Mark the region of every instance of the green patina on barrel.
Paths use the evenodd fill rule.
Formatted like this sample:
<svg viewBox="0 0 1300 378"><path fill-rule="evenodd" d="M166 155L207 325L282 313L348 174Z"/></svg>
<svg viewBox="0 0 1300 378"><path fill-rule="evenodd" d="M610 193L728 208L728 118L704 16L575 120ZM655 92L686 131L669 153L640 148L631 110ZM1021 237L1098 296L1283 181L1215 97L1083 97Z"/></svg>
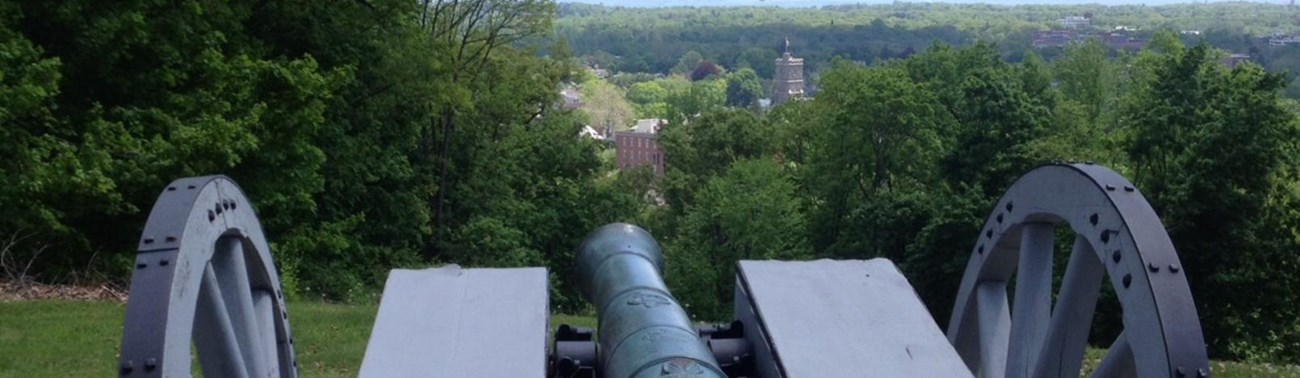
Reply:
<svg viewBox="0 0 1300 378"><path fill-rule="evenodd" d="M662 277L664 259L659 245L647 231L635 225L616 223L601 227L590 234L578 249L576 264L584 297L595 306L598 312L598 327L599 369L605 378L644 377L725 377L710 351L700 340L686 313L668 291Z"/></svg>

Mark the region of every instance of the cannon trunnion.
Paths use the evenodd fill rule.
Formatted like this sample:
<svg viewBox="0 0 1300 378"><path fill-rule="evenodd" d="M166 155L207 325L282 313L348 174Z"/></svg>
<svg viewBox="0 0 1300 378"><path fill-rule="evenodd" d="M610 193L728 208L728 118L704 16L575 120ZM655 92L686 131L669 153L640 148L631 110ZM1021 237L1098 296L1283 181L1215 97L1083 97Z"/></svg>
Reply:
<svg viewBox="0 0 1300 378"><path fill-rule="evenodd" d="M653 236L637 226L618 223L598 228L577 248L575 264L582 295L597 309L596 330L564 325L549 330L549 273L545 268L463 269L455 265L423 270L393 270L389 277L359 375L370 377L962 377L1078 377L1103 281L1109 280L1122 310L1123 329L1091 374L1096 377L1209 377L1211 373L1192 297L1175 250L1154 211L1133 185L1112 170L1089 164L1052 164L1037 168L1019 179L998 202L975 241L946 332L941 331L902 273L889 260L738 261L733 322L719 325L694 324L663 282L664 256ZM121 377L189 376L196 356L205 376L296 376L298 372L288 313L270 250L249 201L232 181L220 175L176 180L159 197L142 236L131 286L118 372ZM1074 236L1069 257L1054 259L1059 228ZM1067 261L1054 281L1054 261Z"/></svg>

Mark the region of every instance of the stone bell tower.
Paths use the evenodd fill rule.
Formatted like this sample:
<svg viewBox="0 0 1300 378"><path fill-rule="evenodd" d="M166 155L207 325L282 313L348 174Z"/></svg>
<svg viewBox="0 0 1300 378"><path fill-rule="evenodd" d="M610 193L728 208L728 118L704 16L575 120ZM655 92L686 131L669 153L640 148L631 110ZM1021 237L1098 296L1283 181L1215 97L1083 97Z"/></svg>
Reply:
<svg viewBox="0 0 1300 378"><path fill-rule="evenodd" d="M776 59L776 67L774 81L773 106L781 104L795 98L803 97L805 87L804 83L803 62L803 58L795 58L791 55L789 38L785 39L785 47L782 57Z"/></svg>

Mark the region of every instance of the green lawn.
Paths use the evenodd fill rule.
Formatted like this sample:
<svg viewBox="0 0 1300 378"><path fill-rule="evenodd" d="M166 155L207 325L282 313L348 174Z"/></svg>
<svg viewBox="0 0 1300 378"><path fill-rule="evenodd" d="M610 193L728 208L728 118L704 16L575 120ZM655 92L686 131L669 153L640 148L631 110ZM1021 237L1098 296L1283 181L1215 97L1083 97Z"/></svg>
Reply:
<svg viewBox="0 0 1300 378"><path fill-rule="evenodd" d="M78 302L42 300L19 302L0 302L0 377L73 377L106 376L115 373L125 305L111 302ZM304 376L354 377L362 360L377 307L373 305L344 305L313 303L290 303L290 318L301 370ZM1294 366L1213 361L1215 377L1300 377L1300 367ZM556 315L551 318L553 327L565 323L588 327L594 326L594 318ZM1089 349L1089 365L1094 365L1105 352L1100 349Z"/></svg>

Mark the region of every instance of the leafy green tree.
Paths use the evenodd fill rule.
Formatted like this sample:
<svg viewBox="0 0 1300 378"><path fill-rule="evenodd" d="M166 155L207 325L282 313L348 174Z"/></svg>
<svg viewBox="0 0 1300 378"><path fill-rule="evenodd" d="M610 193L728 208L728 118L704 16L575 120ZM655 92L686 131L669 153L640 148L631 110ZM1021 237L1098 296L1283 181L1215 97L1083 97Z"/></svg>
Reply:
<svg viewBox="0 0 1300 378"><path fill-rule="evenodd" d="M961 90L963 83L972 72L984 69L1003 69L1006 65L994 47L981 41L968 48L960 49L944 43L936 41L928 50L900 63L906 67L907 72L912 79L930 89L949 113L954 112L963 97Z"/></svg>
<svg viewBox="0 0 1300 378"><path fill-rule="evenodd" d="M316 209L311 196L324 190L320 169L324 156L314 142L320 130L326 103L346 73L342 70L323 70L313 57L267 58L245 35L230 39L226 33L245 30L253 4L241 2L215 4L143 2L126 4L72 1L6 3L14 27L49 59L31 66L30 72L46 76L50 67L58 67L58 95L43 103L43 145L19 145L31 163L61 167L58 174L81 182L57 189L62 194L32 186L24 197L53 224L64 224L76 232L51 243L49 247L64 251L43 262L46 272L69 279L69 267L85 268L101 248L114 258L134 244L147 210L157 196L157 189L176 177L226 172L237 178L255 199L270 232L288 233L295 218L304 218ZM22 49L24 43L7 32L12 44ZM46 240L48 229L40 229L37 239Z"/></svg>
<svg viewBox="0 0 1300 378"><path fill-rule="evenodd" d="M723 175L710 179L684 217L681 232L671 243L666 258L671 262L667 278L675 296L682 300L692 315L703 320L728 320L734 288L735 264L740 259L797 259L810 257L803 221L802 206L792 177L777 163L766 159L736 161Z"/></svg>
<svg viewBox="0 0 1300 378"><path fill-rule="evenodd" d="M984 188L987 197L998 196L1019 176L1044 160L1032 153L1031 147L1033 142L1043 137L1050 114L1048 109L1031 100L1011 70L1004 69L983 69L972 72L961 85L962 98L955 111L959 127L955 148L943 160L944 177L951 183Z"/></svg>
<svg viewBox="0 0 1300 378"><path fill-rule="evenodd" d="M735 62L731 65L739 69L748 68L753 69L760 78L765 78L770 79L774 77L775 69L775 61L778 57L777 50L757 48L748 48L738 55Z"/></svg>
<svg viewBox="0 0 1300 378"><path fill-rule="evenodd" d="M416 22L419 9L412 2L389 0L340 4L318 3L304 4L266 3L249 22L249 33L266 42L269 55L287 58L312 55L324 70L337 70L343 73L325 110L324 119L315 142L326 158L321 168L325 189L312 198L317 205L314 215L293 220L294 231L275 247L291 257L303 284L316 295L345 299L352 293L365 293L383 281L392 267L417 265L431 233L432 210L426 204L434 184L427 176L418 174L414 159L422 131L429 125L435 95L444 91L440 80L429 80L437 74L434 56ZM327 245L316 240L336 240Z"/></svg>
<svg viewBox="0 0 1300 378"><path fill-rule="evenodd" d="M664 149L666 174L665 181L665 198L670 208L679 214L694 202L694 196L707 180L724 172L736 161L769 157L775 153L775 135L769 123L748 111L726 108L708 112L687 124L670 124L662 131L659 140Z"/></svg>
<svg viewBox="0 0 1300 378"><path fill-rule="evenodd" d="M644 105L654 103L663 102L667 100L668 94L667 90L659 81L651 81L633 84L627 92L627 97L629 101L636 105Z"/></svg>
<svg viewBox="0 0 1300 378"><path fill-rule="evenodd" d="M799 172L810 163L812 153L818 147L820 126L826 122L823 118L827 113L820 110L825 102L809 101L791 101L771 110L766 117L773 126L776 136L778 152L778 160L785 163Z"/></svg>
<svg viewBox="0 0 1300 378"><path fill-rule="evenodd" d="M1160 214L1180 254L1190 285L1197 294L1198 310L1212 355L1271 360L1298 358L1294 353L1300 340L1295 332L1300 315L1291 301L1300 285L1300 275L1280 266L1295 266L1297 243L1295 182L1300 133L1295 114L1284 107L1277 94L1285 85L1285 75L1268 73L1251 64L1229 71L1217 62L1220 55L1203 43L1180 53L1160 56L1150 79L1132 93L1124 112L1133 136L1128 148L1137 181Z"/></svg>
<svg viewBox="0 0 1300 378"><path fill-rule="evenodd" d="M669 110L667 103L669 93L662 81L656 80L633 84L627 92L627 100L632 103L637 118L645 119L648 118L657 118L662 119L667 118Z"/></svg>
<svg viewBox="0 0 1300 378"><path fill-rule="evenodd" d="M730 74L727 78L727 98L726 102L728 106L747 108L755 106L758 100L763 94L762 85L757 75L754 70L748 68L744 68Z"/></svg>
<svg viewBox="0 0 1300 378"><path fill-rule="evenodd" d="M607 126L619 129L632 124L633 119L636 115L632 105L626 100L627 96L623 90L603 80L596 79L588 81L582 84L583 104L581 108L589 117L589 124L600 129Z"/></svg>
<svg viewBox="0 0 1300 378"><path fill-rule="evenodd" d="M691 82L683 80L678 81L670 80L664 83L671 83L668 92L669 96L666 102L668 113L666 118L672 124L682 124L694 119L712 110L725 106L727 84L726 80L714 79Z"/></svg>
<svg viewBox="0 0 1300 378"><path fill-rule="evenodd" d="M1037 54L1031 51L1025 55L1018 69L1020 82L1024 91L1030 99L1050 109L1055 106L1058 94L1053 88L1054 82L1050 66Z"/></svg>
<svg viewBox="0 0 1300 378"><path fill-rule="evenodd" d="M1082 104L1087 113L1088 119L1095 123L1099 121L1103 113L1111 111L1117 85L1115 69L1109 59L1107 48L1095 39L1090 39L1086 42L1067 47L1062 58L1055 63L1054 68L1063 98Z"/></svg>
<svg viewBox="0 0 1300 378"><path fill-rule="evenodd" d="M934 176L932 165L943 155L943 144L938 132L943 120L941 105L935 95L923 86L913 82L901 66L889 66L868 68L842 63L822 76L823 92L813 101L824 104L818 109L826 114L825 124L820 127L804 181L816 204L812 211L810 226L819 231L813 235L814 248L834 256L849 256L864 240L848 240L842 236L862 225L852 223L855 207L881 193L933 182Z"/></svg>
<svg viewBox="0 0 1300 378"><path fill-rule="evenodd" d="M14 245L10 253L29 259L39 251L44 240L56 238L81 238L80 233L67 224L66 213L75 212L76 208L61 208L59 198L81 202L83 197L114 199L109 209L120 206L121 199L112 197L112 180L101 171L108 164L101 157L88 154L78 156L73 135L60 135L61 124L54 116L52 109L58 95L61 65L58 59L43 57L43 50L13 28L21 18L21 12L14 4L0 3L0 139L4 140L0 147L0 176L7 185L0 185L0 205L9 210L9 215L0 220L0 229L5 230L1 236L9 240L28 239L21 233L48 230L49 235L39 235L35 243ZM97 206L100 212L109 210Z"/></svg>

